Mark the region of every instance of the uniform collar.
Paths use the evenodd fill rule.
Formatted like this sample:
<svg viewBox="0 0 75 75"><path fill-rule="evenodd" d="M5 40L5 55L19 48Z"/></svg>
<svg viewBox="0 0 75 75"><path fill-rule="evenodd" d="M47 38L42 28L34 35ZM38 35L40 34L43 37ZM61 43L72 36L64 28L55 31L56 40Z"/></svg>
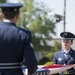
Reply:
<svg viewBox="0 0 75 75"><path fill-rule="evenodd" d="M67 50L63 50L63 52L67 54L68 53L70 53L68 52L72 49L71 48Z"/></svg>
<svg viewBox="0 0 75 75"><path fill-rule="evenodd" d="M12 22L12 23L14 22L7 19L4 19L3 22Z"/></svg>

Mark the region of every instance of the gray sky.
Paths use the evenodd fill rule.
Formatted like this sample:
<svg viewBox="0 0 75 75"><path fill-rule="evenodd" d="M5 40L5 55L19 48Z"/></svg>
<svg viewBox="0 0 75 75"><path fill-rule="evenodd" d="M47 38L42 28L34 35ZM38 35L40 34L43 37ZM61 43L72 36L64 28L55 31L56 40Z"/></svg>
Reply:
<svg viewBox="0 0 75 75"><path fill-rule="evenodd" d="M67 1L66 6L66 31L69 31L75 34L75 0L65 0ZM64 0L38 0L39 3L40 1L46 3L46 4L48 7L49 8L53 10L53 12L52 10L53 14L58 14L63 15L64 7ZM56 24L57 29L56 27L57 36L54 36L59 38L60 36L59 35L63 30L63 21L59 22L61 23ZM8 0L11 2L17 3L19 0ZM22 0L20 0L20 1L21 1Z"/></svg>

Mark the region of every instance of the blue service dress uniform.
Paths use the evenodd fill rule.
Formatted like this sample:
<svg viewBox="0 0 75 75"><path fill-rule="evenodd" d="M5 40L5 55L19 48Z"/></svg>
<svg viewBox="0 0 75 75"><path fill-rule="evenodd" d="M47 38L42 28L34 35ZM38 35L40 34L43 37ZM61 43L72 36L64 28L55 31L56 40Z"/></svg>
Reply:
<svg viewBox="0 0 75 75"><path fill-rule="evenodd" d="M32 41L31 32L25 29L17 27L14 23L16 23L18 19L19 13L19 9L24 5L16 3L5 2L7 3L0 4L0 7L2 11L3 15L1 17L3 21L4 22L0 23L0 75L23 75L23 73L21 67L22 64L19 64L23 61L23 57L25 60L25 64L27 67L29 75L33 75L31 74L35 73L35 75L47 75L51 72L48 70L37 70L37 61L35 57L35 55L33 49Z"/></svg>
<svg viewBox="0 0 75 75"><path fill-rule="evenodd" d="M21 64L20 64L23 60L23 56L25 59L25 63L28 69L30 74L34 73L34 72L37 68L37 63L33 49L32 44L31 32L22 28L17 27L13 22L3 22L1 23L0 24L0 74L3 75L23 75L22 69L21 68Z"/></svg>
<svg viewBox="0 0 75 75"><path fill-rule="evenodd" d="M71 48L67 55L67 58L65 60L64 51L63 50L59 51L54 54L54 64L67 64L65 65L71 64L75 64L75 51L72 49ZM72 69L68 70L68 74L65 75L75 75L75 71L73 67ZM59 74L58 73L58 75L59 75ZM61 75L61 74L60 73L60 75Z"/></svg>

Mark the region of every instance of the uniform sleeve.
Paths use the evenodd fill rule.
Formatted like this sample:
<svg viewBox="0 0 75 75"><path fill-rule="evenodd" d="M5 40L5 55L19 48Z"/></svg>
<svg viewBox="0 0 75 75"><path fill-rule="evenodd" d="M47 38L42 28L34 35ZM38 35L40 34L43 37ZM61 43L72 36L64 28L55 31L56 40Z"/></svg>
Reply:
<svg viewBox="0 0 75 75"><path fill-rule="evenodd" d="M28 69L29 74L32 74L36 71L37 67L37 61L35 56L34 49L32 43L32 38L31 33L28 33L24 41L24 53L25 63Z"/></svg>
<svg viewBox="0 0 75 75"><path fill-rule="evenodd" d="M54 55L53 63L56 64L57 64L56 53Z"/></svg>

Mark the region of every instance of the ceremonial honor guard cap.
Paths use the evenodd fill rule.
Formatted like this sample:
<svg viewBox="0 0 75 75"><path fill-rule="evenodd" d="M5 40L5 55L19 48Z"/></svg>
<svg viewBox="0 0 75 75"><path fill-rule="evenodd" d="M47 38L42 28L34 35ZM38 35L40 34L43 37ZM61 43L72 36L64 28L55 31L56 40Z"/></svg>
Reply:
<svg viewBox="0 0 75 75"><path fill-rule="evenodd" d="M2 9L2 12L16 12L14 11L18 12L20 7L24 6L23 5L18 3L13 3L5 2L7 3L0 4L0 8Z"/></svg>
<svg viewBox="0 0 75 75"><path fill-rule="evenodd" d="M75 35L73 33L69 32L62 32L61 34L60 32L61 39L65 41L67 41L75 38Z"/></svg>

